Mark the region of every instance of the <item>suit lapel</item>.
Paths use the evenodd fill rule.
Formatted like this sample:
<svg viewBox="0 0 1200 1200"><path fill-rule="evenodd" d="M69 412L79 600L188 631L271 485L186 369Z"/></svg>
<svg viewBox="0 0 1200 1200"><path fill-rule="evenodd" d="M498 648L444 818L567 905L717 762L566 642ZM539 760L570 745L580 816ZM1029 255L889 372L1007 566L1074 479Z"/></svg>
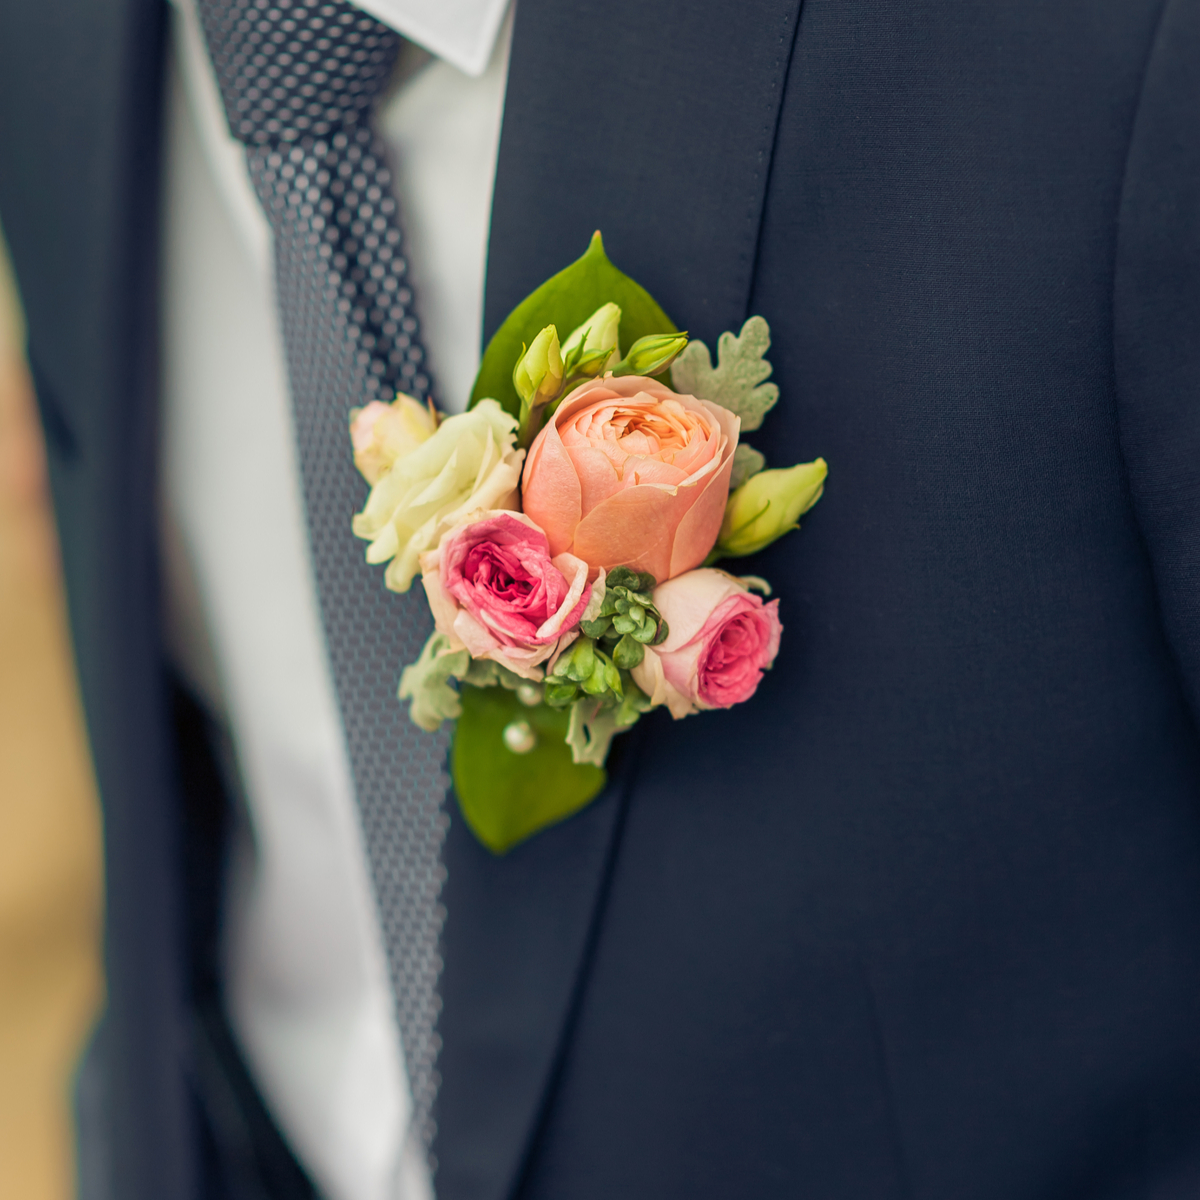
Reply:
<svg viewBox="0 0 1200 1200"><path fill-rule="evenodd" d="M583 252L594 229L601 228L611 260L650 289L676 323L709 342L744 320L753 279L757 241L779 106L798 20L800 0L764 0L731 6L708 0L587 0L574 4L521 0L517 13L492 218L485 317L487 337L531 289ZM602 912L605 883L618 851L623 803L634 766L633 745L614 753L613 781L603 797L583 813L497 860L481 848L457 817L448 836L440 1098L438 1109L438 1193L441 1200L498 1200L512 1192L530 1149Z"/></svg>
<svg viewBox="0 0 1200 1200"><path fill-rule="evenodd" d="M526 294L583 252L594 229L601 228L611 260L646 286L681 327L708 341L745 317L776 123L799 13L800 0L758 0L737 4L713 0L588 0L570 4L522 0L518 8L492 216L485 315L487 337Z"/></svg>

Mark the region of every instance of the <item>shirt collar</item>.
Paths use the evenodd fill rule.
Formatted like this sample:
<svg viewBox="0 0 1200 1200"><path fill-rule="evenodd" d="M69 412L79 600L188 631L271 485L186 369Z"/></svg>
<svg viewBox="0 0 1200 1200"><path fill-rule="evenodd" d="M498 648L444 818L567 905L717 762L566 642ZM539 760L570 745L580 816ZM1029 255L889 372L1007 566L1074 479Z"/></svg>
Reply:
<svg viewBox="0 0 1200 1200"><path fill-rule="evenodd" d="M433 54L474 78L481 75L487 66L504 16L511 0L354 0L357 6Z"/></svg>

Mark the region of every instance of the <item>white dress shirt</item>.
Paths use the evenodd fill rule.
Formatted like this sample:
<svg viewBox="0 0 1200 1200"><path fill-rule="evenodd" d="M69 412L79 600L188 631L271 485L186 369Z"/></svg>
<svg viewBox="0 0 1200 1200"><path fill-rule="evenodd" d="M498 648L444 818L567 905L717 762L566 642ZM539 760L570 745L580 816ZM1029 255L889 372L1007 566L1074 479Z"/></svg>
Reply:
<svg viewBox="0 0 1200 1200"><path fill-rule="evenodd" d="M248 178L242 147L230 138L191 0L177 0L172 53L166 198L162 535L172 647L181 668L230 730L251 829L238 855L227 901L226 976L231 1020L261 1091L286 1138L328 1200L415 1200L430 1193L425 1167L403 1141L411 1104L347 756L322 635L302 504L285 361L276 315L270 232ZM362 7L436 55L383 104L378 127L391 152L424 341L443 407L462 409L478 365L486 246L511 26L508 0L361 0Z"/></svg>

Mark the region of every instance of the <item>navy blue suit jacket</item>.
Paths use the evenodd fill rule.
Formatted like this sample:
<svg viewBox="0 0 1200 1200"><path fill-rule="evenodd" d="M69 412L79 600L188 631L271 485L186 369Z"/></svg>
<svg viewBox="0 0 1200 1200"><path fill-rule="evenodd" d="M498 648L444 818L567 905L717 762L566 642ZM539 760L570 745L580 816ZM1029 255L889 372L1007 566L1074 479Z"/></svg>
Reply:
<svg viewBox="0 0 1200 1200"><path fill-rule="evenodd" d="M617 754L610 790L586 812L496 860L454 820L449 841L438 1153L441 1200L725 1200L730 1196L939 1200L1200 1195L1200 5L1196 0L752 0L520 0L492 221L486 306L488 332L529 289L580 253L598 226L616 263L648 286L679 325L710 342L753 312L768 317L781 399L755 441L775 466L826 456L830 485L803 529L745 565L775 584L786 630L779 660L752 702L721 716L645 720ZM199 1196L203 1163L239 1142L262 1195L302 1194L302 1178L263 1166L261 1118L213 1119L198 950L212 924L211 895L179 849L203 817L206 769L163 671L155 551L156 262L163 13L155 0L11 0L0 15L0 210L20 278L62 536L77 654L105 811L110 1007L106 1064L113 1161L121 1200Z"/></svg>

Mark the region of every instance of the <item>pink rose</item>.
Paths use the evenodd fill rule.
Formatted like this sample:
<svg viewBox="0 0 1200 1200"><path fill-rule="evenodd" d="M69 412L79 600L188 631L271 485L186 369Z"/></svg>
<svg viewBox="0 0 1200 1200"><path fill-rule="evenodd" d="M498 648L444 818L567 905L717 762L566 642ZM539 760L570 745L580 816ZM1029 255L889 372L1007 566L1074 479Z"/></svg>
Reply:
<svg viewBox="0 0 1200 1200"><path fill-rule="evenodd" d="M572 631L584 613L590 598L587 564L568 553L551 558L547 536L525 515L505 510L481 511L444 534L435 550L421 554L422 579L438 630L450 638L455 649L465 647L473 658L488 658L529 679L541 680L539 665L554 653L561 638Z"/></svg>
<svg viewBox="0 0 1200 1200"><path fill-rule="evenodd" d="M717 404L675 393L650 378L629 376L590 381L571 391L532 444L523 472L522 507L547 533L553 554L570 551L596 569L626 566L664 581L699 565L714 545L723 519L740 419Z"/></svg>
<svg viewBox="0 0 1200 1200"><path fill-rule="evenodd" d="M655 588L653 601L670 628L668 638L659 647L647 648L643 661L632 673L635 682L656 704L666 703L676 719L702 709L727 708L750 698L778 652L782 628L777 614L778 600L766 604L734 577L715 569L693 570Z"/></svg>

